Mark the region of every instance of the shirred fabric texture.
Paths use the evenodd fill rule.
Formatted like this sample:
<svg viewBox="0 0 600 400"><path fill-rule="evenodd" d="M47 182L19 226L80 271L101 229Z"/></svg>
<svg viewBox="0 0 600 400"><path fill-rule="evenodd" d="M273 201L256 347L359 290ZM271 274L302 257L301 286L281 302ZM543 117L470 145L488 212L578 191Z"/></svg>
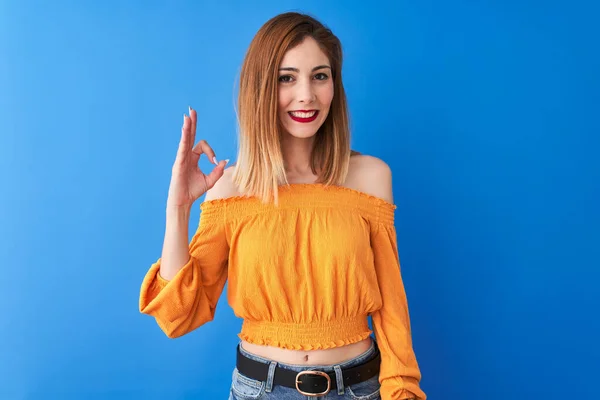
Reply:
<svg viewBox="0 0 600 400"><path fill-rule="evenodd" d="M298 350L326 349L358 342L372 334L367 318L370 314L382 357L380 373L381 395L383 400L427 398L419 386L421 375L413 349L407 299L401 276L394 219L396 206L384 200L350 188L317 184L292 184L279 187L279 206L261 203L259 199L241 196L206 201L201 204L200 223L189 245L190 259L171 281L167 281L159 275L160 257L149 269L142 282L139 303L140 312L154 317L167 336L173 338L186 334L214 319L217 303L228 281L227 299L236 316L244 320L239 338L248 342Z"/></svg>

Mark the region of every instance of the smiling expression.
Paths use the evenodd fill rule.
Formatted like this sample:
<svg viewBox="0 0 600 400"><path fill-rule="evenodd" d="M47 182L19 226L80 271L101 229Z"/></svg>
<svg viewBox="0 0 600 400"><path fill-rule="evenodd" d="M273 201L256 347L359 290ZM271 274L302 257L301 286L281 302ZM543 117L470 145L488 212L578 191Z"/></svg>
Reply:
<svg viewBox="0 0 600 400"><path fill-rule="evenodd" d="M314 136L328 116L334 93L334 89L329 59L313 38L307 37L302 43L286 52L279 69L278 86L278 112L280 120L286 133L299 138L308 138Z"/></svg>

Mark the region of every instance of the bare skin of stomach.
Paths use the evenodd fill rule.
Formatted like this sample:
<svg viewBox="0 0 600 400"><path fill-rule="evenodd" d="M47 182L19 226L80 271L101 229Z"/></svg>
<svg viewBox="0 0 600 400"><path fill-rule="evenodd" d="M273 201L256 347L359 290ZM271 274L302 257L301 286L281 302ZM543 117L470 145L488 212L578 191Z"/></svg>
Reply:
<svg viewBox="0 0 600 400"><path fill-rule="evenodd" d="M372 339L373 338L369 337L359 342L335 348L314 350L305 351L301 350L291 350L270 346L253 344L243 340L240 342L243 349L255 355L282 363L289 364L309 366L314 365L335 365L351 359L367 351L370 347Z"/></svg>

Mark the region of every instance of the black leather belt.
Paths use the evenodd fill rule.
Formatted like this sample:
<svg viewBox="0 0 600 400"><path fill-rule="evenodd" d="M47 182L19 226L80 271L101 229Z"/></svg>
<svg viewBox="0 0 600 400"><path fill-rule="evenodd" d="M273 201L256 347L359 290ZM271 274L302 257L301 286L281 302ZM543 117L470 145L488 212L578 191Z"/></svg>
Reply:
<svg viewBox="0 0 600 400"><path fill-rule="evenodd" d="M276 365L273 384L297 389L301 394L309 396L322 396L333 390L337 390L337 381L335 371L327 372L315 370L308 370L299 372L283 368ZM380 369L381 357L379 350L377 348L377 353L374 358L360 365L347 368L342 368L342 373L344 386L352 385L366 380L378 374ZM265 363L251 359L242 354L238 344L237 351L237 368L240 373L254 380L265 381L267 380L270 364Z"/></svg>

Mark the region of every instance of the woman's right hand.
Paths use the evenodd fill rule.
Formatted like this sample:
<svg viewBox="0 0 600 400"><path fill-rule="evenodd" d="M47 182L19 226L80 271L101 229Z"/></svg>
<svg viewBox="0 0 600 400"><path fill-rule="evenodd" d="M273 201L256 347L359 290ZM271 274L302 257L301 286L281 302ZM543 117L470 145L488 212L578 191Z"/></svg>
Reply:
<svg viewBox="0 0 600 400"><path fill-rule="evenodd" d="M184 119L181 137L175 162L172 168L172 175L168 194L167 207L191 207L195 201L215 185L215 184L223 175L224 170L228 160L224 160L217 163L215 155L213 150L205 140L201 140L194 146L196 131L197 115L196 111L190 108L190 115L188 118L184 113ZM210 174L206 175L199 169L198 162L201 154L205 154L215 166Z"/></svg>

